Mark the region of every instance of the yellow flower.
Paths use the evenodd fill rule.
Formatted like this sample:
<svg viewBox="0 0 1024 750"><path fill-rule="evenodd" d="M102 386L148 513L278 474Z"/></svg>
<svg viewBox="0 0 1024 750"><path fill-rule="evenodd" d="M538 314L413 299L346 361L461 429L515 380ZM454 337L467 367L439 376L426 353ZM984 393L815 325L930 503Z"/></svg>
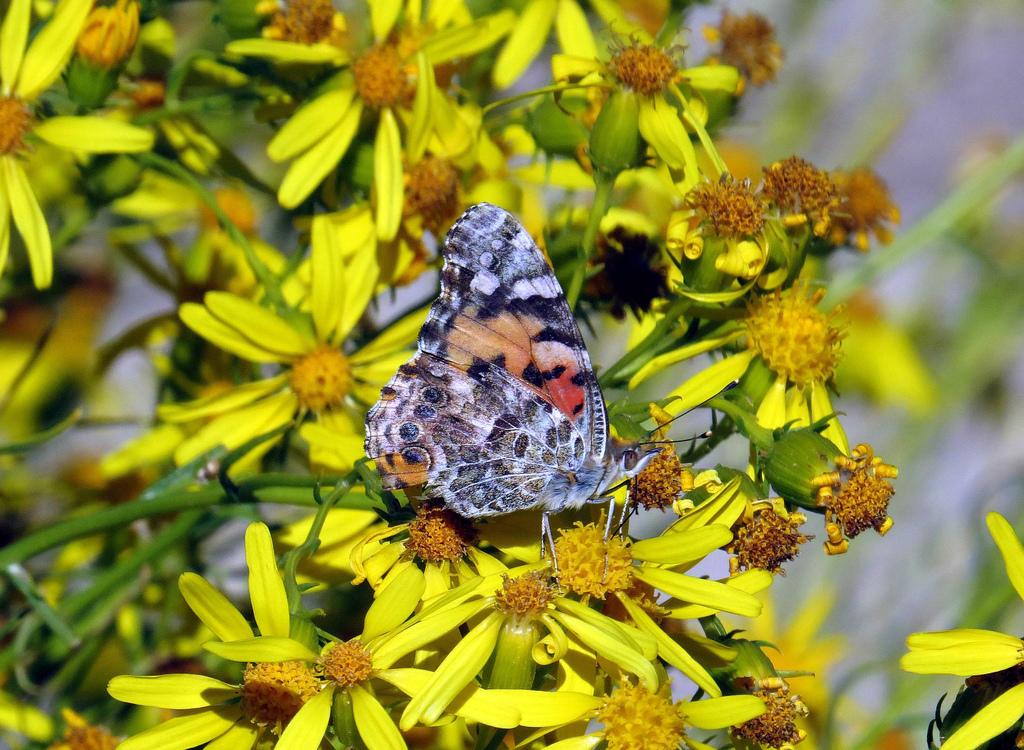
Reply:
<svg viewBox="0 0 1024 750"><path fill-rule="evenodd" d="M138 37L139 27L139 6L136 0L118 0L113 6L101 6L94 8L87 18L75 47L77 54L95 66L104 69L112 69L124 62L133 50Z"/></svg>
<svg viewBox="0 0 1024 750"><path fill-rule="evenodd" d="M36 742L47 742L53 737L54 731L53 721L48 715L35 706L21 701L5 692L0 691L0 729L18 734Z"/></svg>
<svg viewBox="0 0 1024 750"><path fill-rule="evenodd" d="M120 741L104 727L92 725L81 716L72 710L66 708L61 712L65 725L65 729L62 739L51 744L48 750L115 750Z"/></svg>
<svg viewBox="0 0 1024 750"><path fill-rule="evenodd" d="M276 313L248 299L224 292L208 292L204 304L185 303L178 313L185 324L217 346L249 362L280 364L280 373L187 403L160 405L157 415L169 423L185 423L200 419L210 419L197 433L179 445L174 458L181 464L219 444L234 448L254 436L267 433L309 413L318 421L303 425L299 434L310 443L312 463L335 467L350 466L362 453L362 412L357 406L374 402L382 386L408 355L407 349L422 321L422 313L412 313L355 352L341 348L373 296L379 272L372 246L359 248L345 264L341 236L329 215L318 215L313 221L308 314L291 309Z"/></svg>
<svg viewBox="0 0 1024 750"><path fill-rule="evenodd" d="M907 639L908 652L900 660L901 669L918 674L949 674L969 677L965 690L974 706L985 704L952 732L943 731L942 746L944 750L970 750L980 746L1018 724L1024 715L1024 683L1021 678L1021 667L1024 663L1024 640L1016 636L983 629L955 629L939 632L913 633ZM1008 578L1019 596L1024 600L1024 546L1008 522L1002 515L992 512L985 517L988 529L1002 557Z"/></svg>
<svg viewBox="0 0 1024 750"><path fill-rule="evenodd" d="M623 681L609 694L593 717L602 727L582 737L566 739L547 746L552 750L589 750L603 743L610 750L675 750L682 745L695 748L703 748L708 746L690 739L685 732L687 726L703 730L721 729L753 719L764 712L765 707L760 698L749 695L729 695L694 701L673 702L667 684L653 690L643 685Z"/></svg>
<svg viewBox="0 0 1024 750"><path fill-rule="evenodd" d="M673 49L665 49L653 43L644 32L636 31L629 45L619 42L612 47L610 59L602 60L592 56L554 55L552 69L555 80L614 89L635 101L635 123L614 123L617 132L632 125L672 172L678 188L684 195L699 182L701 174L689 130L697 135L714 166L716 179L727 171L706 130L707 110L702 98L704 92L734 93L739 79L737 69L724 65L708 65L685 68L681 66ZM613 95L608 102L623 102L622 96ZM602 125L600 114L594 129L596 134ZM592 136L591 149L596 147Z"/></svg>
<svg viewBox="0 0 1024 750"><path fill-rule="evenodd" d="M183 573L178 584L186 603L218 640L203 645L209 651L224 658L249 663L240 684L229 684L201 674L173 674L148 677L117 676L108 683L108 694L121 702L186 712L125 740L118 746L123 750L157 747L184 749L216 740L224 747L250 750L268 733L280 734L302 708L319 694L320 683L305 663L317 656L306 646L289 638L292 621L285 587L278 570L269 529L263 523L253 523L245 532L245 550L249 573L249 591L254 617L261 636L255 637L252 627L230 601L205 579L193 573Z"/></svg>
<svg viewBox="0 0 1024 750"><path fill-rule="evenodd" d="M31 16L31 0L12 0L0 27L0 272L5 267L10 243L10 223L12 219L26 246L34 284L38 288L48 288L52 279L52 246L46 221L22 164L22 157L35 137L60 148L79 153L132 153L145 151L152 147L153 137L149 131L118 121L97 116L56 116L37 121L32 105L60 76L73 51L76 40L92 4L90 0L62 0L56 7L50 20L28 45Z"/></svg>
<svg viewBox="0 0 1024 750"><path fill-rule="evenodd" d="M901 211L891 199L887 186L875 172L865 167L847 172L837 170L830 175L837 187L841 203L833 218L830 240L836 244L850 244L862 251L868 251L870 233L885 245L892 240L892 232L888 224L899 224Z"/></svg>
<svg viewBox="0 0 1024 750"><path fill-rule="evenodd" d="M372 185L377 238L385 242L395 238L403 213L403 166L417 164L434 137L450 137L444 127L454 105L437 81L437 66L459 58L471 56L496 43L508 30L514 17L508 11L474 20L466 14L437 12L421 17L411 2L402 16L402 27L395 28L402 6L401 2L369 4L374 37L371 47L350 53L331 44L271 39L233 41L226 47L230 53L269 57L283 62L330 62L342 69L325 89L300 107L268 143L268 156L276 162L291 161L277 193L283 207L294 208L307 198L346 154L358 132L365 113L374 119L373 176ZM472 146L469 137L459 146L464 150Z"/></svg>
<svg viewBox="0 0 1024 750"><path fill-rule="evenodd" d="M783 63L783 50L777 40L774 27L768 19L757 13L751 12L741 15L734 14L726 10L718 27L706 27L703 32L710 42L721 42L721 61L738 68L746 79L755 86L762 86L775 79Z"/></svg>

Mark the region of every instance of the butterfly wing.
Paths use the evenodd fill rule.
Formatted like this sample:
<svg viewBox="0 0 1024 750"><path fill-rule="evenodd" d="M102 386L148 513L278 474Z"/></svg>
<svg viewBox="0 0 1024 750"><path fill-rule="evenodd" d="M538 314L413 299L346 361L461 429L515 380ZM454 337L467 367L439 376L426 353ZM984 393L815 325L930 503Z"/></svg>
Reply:
<svg viewBox="0 0 1024 750"><path fill-rule="evenodd" d="M515 218L493 205L479 204L469 209L451 229L444 245L441 290L420 333L418 354L396 374L367 418L367 454L375 460L388 488L426 484L426 491L466 516L501 513L538 504L559 505L589 493L586 483L567 487L587 457L592 465L604 459L608 437L603 399L577 326L558 283L539 248Z"/></svg>

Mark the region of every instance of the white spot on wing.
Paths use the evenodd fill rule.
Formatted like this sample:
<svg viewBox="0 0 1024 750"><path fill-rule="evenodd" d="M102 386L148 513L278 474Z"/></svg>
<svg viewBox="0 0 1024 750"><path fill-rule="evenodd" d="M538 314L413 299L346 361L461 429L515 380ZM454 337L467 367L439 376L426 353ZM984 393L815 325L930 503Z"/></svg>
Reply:
<svg viewBox="0 0 1024 750"><path fill-rule="evenodd" d="M513 292L516 297L524 299L534 296L539 296L545 298L555 298L561 293L556 284L542 283L547 280L542 277L537 279L523 278L516 281L513 287Z"/></svg>
<svg viewBox="0 0 1024 750"><path fill-rule="evenodd" d="M485 269L480 269L474 276L470 283L470 288L484 295L490 295L499 287L499 279L491 272Z"/></svg>

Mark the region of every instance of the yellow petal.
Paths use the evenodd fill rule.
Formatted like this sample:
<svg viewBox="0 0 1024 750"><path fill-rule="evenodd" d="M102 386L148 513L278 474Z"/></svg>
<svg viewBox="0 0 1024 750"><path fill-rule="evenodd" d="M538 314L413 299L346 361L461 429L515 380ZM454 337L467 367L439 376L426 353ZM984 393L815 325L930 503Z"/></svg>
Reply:
<svg viewBox="0 0 1024 750"><path fill-rule="evenodd" d="M144 677L128 676L116 676L108 682L107 691L114 699L131 704L176 710L200 708L224 703L238 694L237 688L214 678L196 674L170 674Z"/></svg>
<svg viewBox="0 0 1024 750"><path fill-rule="evenodd" d="M330 685L305 703L290 721L274 746L276 750L315 750L321 746L329 723L334 692L334 687Z"/></svg>
<svg viewBox="0 0 1024 750"><path fill-rule="evenodd" d="M583 693L565 691L545 692L531 690L498 689L481 691L487 694L488 699L496 699L516 708L522 714L518 725L526 727L539 727L556 726L573 722L586 717L603 704L604 699Z"/></svg>
<svg viewBox="0 0 1024 750"><path fill-rule="evenodd" d="M674 417L690 409L697 407L716 395L745 372L753 356L753 352L748 350L719 361L697 373L672 391L668 397L678 397L666 406L665 410Z"/></svg>
<svg viewBox="0 0 1024 750"><path fill-rule="evenodd" d="M596 58L598 54L597 47L586 16L579 4L574 0L559 0L555 22L556 34L562 51L570 55L591 58Z"/></svg>
<svg viewBox="0 0 1024 750"><path fill-rule="evenodd" d="M118 750L185 750L199 746L227 732L239 717L238 709L234 708L199 709L191 714L176 717L163 722L141 733L123 740L118 746Z"/></svg>
<svg viewBox="0 0 1024 750"><path fill-rule="evenodd" d="M237 721L229 730L205 746L205 750L252 750L255 746L259 736L259 730L257 726L248 721Z"/></svg>
<svg viewBox="0 0 1024 750"><path fill-rule="evenodd" d="M42 139L60 148L85 153L141 153L151 149L154 141L153 133L149 130L119 121L97 116L59 116L47 119L35 126L32 132Z"/></svg>
<svg viewBox="0 0 1024 750"><path fill-rule="evenodd" d="M827 388L822 382L812 381L810 385L810 400L811 420L816 421L835 412ZM833 416L821 434L835 445L845 456L850 454L849 443L845 431L837 417Z"/></svg>
<svg viewBox="0 0 1024 750"><path fill-rule="evenodd" d="M380 41L386 38L395 24L402 9L402 0L370 0L369 5L371 24L375 40Z"/></svg>
<svg viewBox="0 0 1024 750"><path fill-rule="evenodd" d="M712 607L720 611L728 612L747 617L755 617L761 612L762 603L752 595L716 581L698 578L668 570L640 566L634 569L634 573L639 579L680 600Z"/></svg>
<svg viewBox="0 0 1024 750"><path fill-rule="evenodd" d="M412 698L401 717L400 726L405 731L421 722L430 724L437 720L451 701L474 679L492 654L504 617L501 612L493 612L468 632L448 654L436 670L424 690Z"/></svg>
<svg viewBox="0 0 1024 750"><path fill-rule="evenodd" d="M411 122L408 135L406 151L410 162L415 163L421 158L429 141L432 129L432 103L434 99L434 90L436 86L434 74L434 69L425 53L421 50L417 55L417 82Z"/></svg>
<svg viewBox="0 0 1024 750"><path fill-rule="evenodd" d="M416 565L409 564L382 589L378 593L366 614L363 635L363 640L369 640L395 628L405 621L412 613L422 597L425 587L424 575Z"/></svg>
<svg viewBox="0 0 1024 750"><path fill-rule="evenodd" d="M627 672L637 675L649 690L657 690L658 682L657 674L652 664L633 648L627 645L624 639L615 637L604 630L567 613L555 611L549 614L570 633L580 640L583 644Z"/></svg>
<svg viewBox="0 0 1024 750"><path fill-rule="evenodd" d="M557 0L530 0L524 8L515 26L498 55L492 70L492 80L498 89L508 87L521 75L540 52L546 41L554 19L557 7Z"/></svg>
<svg viewBox="0 0 1024 750"><path fill-rule="evenodd" d="M765 590L770 587L773 581L772 573L764 570L757 569L742 572L726 580L724 585L730 589L753 595ZM666 606L668 613L668 617L675 619L694 619L711 615L720 611L716 605L709 606L690 604L676 606L674 602L668 602Z"/></svg>
<svg viewBox="0 0 1024 750"><path fill-rule="evenodd" d="M618 598L624 606L636 625L652 636L657 644L658 654L664 661L680 670L683 674L693 680L695 684L713 697L721 696L721 690L709 673L667 633L640 607L627 596L622 596Z"/></svg>
<svg viewBox="0 0 1024 750"><path fill-rule="evenodd" d="M262 635L286 638L290 632L290 611L286 590L278 569L271 536L268 527L262 523L251 523L245 532L245 555L249 571L248 584L255 619Z"/></svg>
<svg viewBox="0 0 1024 750"><path fill-rule="evenodd" d="M551 61L552 74L553 80L560 81L582 79L592 74L600 73L603 67L600 61L591 56L580 56L568 54L554 54Z"/></svg>
<svg viewBox="0 0 1024 750"><path fill-rule="evenodd" d="M310 263L311 282L310 305L316 331L321 340L339 343L333 334L338 327L346 306L345 293L344 266L342 258L340 227L337 223L333 222L324 213L313 218Z"/></svg>
<svg viewBox="0 0 1024 750"><path fill-rule="evenodd" d="M390 108L381 112L374 145L374 188L376 199L376 222L378 239L385 241L393 239L398 229L402 214L403 196L402 146L396 118Z"/></svg>
<svg viewBox="0 0 1024 750"><path fill-rule="evenodd" d="M335 128L301 156L294 160L286 173L278 190L278 202L285 208L294 208L315 190L326 175L334 169L346 152L357 130L362 111L362 103L357 100L347 110L344 116Z"/></svg>
<svg viewBox="0 0 1024 750"><path fill-rule="evenodd" d="M638 541L631 546L630 551L634 559L668 565L677 565L699 559L730 542L733 535L729 528L720 524L713 524L689 530L676 532L669 531L658 536Z"/></svg>
<svg viewBox="0 0 1024 750"><path fill-rule="evenodd" d="M307 44L282 40L253 38L231 41L224 51L236 55L264 58L275 62L290 63L306 63L310 64L325 63L340 65L348 61L348 55L337 46L325 44Z"/></svg>
<svg viewBox="0 0 1024 750"><path fill-rule="evenodd" d="M1024 712L1024 684L1018 684L1000 695L978 711L941 744L942 750L972 750L981 746L994 737L1004 732L1019 721Z"/></svg>
<svg viewBox="0 0 1024 750"><path fill-rule="evenodd" d="M6 190L0 190L0 275L2 275L7 263L10 245L10 207L8 202ZM2 168L0 168L0 185L3 185L3 179ZM0 159L6 159L11 157L0 157Z"/></svg>
<svg viewBox="0 0 1024 750"><path fill-rule="evenodd" d="M47 714L32 706L23 703L4 693L0 692L0 726L15 732L37 742L48 742L53 736L54 731L53 722Z"/></svg>
<svg viewBox="0 0 1024 750"><path fill-rule="evenodd" d="M213 291L204 295L204 302L211 313L223 323L233 328L243 337L254 344L259 343L269 350L286 357L300 357L311 351L315 343L310 335L302 333L265 307L242 297L226 292Z"/></svg>
<svg viewBox="0 0 1024 750"><path fill-rule="evenodd" d="M431 65L436 65L456 59L470 56L490 47L511 30L516 23L515 12L507 9L477 19L471 24L449 27L430 35L421 48L428 58Z"/></svg>
<svg viewBox="0 0 1024 750"><path fill-rule="evenodd" d="M369 750L406 750L407 745L388 713L376 698L363 687L356 685L349 689L357 731Z"/></svg>
<svg viewBox="0 0 1024 750"><path fill-rule="evenodd" d="M936 633L916 633L907 638L907 646L912 650L900 658L900 666L903 670L920 674L952 674L966 677L981 674L986 674L1010 668L1024 662L1024 640L998 632L975 629L961 629Z"/></svg>
<svg viewBox="0 0 1024 750"><path fill-rule="evenodd" d="M70 58L80 31L92 6L92 0L62 0L54 12L53 16L40 33L36 35L23 58L15 90L16 96L29 101L34 99L56 80ZM14 82L4 80L8 85Z"/></svg>
<svg viewBox="0 0 1024 750"><path fill-rule="evenodd" d="M195 573L187 572L179 577L179 589L187 604L201 621L222 641L236 641L250 638L254 635L247 621L228 599L218 590L203 578Z"/></svg>
<svg viewBox="0 0 1024 750"><path fill-rule="evenodd" d="M686 722L700 729L708 730L721 729L748 721L764 713L765 705L761 699L752 695L732 695L682 703L681 710L685 715Z"/></svg>
<svg viewBox="0 0 1024 750"><path fill-rule="evenodd" d="M986 515L986 525L1002 556L1008 577L1020 597L1024 600L1024 548L1014 530L1002 515L993 512Z"/></svg>
<svg viewBox="0 0 1024 750"><path fill-rule="evenodd" d="M513 728L520 725L521 715L515 705L506 698L492 695L492 691L483 690L475 684L470 684L449 704L448 711L469 721L499 728ZM384 670L377 673L376 677L393 685L409 696L420 694L427 686L432 676L428 670L406 668Z"/></svg>
<svg viewBox="0 0 1024 750"><path fill-rule="evenodd" d="M388 326L384 331L352 355L350 362L354 366L369 362L380 356L392 354L396 351L408 348L415 342L417 334L425 321L429 308L423 307L409 314Z"/></svg>
<svg viewBox="0 0 1024 750"><path fill-rule="evenodd" d="M203 647L209 652L228 660L240 662L253 662L314 661L319 657L302 643L289 638L270 636L261 636L256 638L227 642L208 642Z"/></svg>
<svg viewBox="0 0 1024 750"><path fill-rule="evenodd" d="M373 297L380 271L375 243L365 245L357 250L350 258L344 272L347 289L345 296L346 303L341 311L340 319L334 331L334 339L340 341L347 337L364 313L370 301Z"/></svg>
<svg viewBox="0 0 1024 750"><path fill-rule="evenodd" d="M489 606L485 600L478 600L452 607L417 622L388 638L379 646L373 650L373 669L386 669L404 656L428 644L453 630Z"/></svg>
<svg viewBox="0 0 1024 750"><path fill-rule="evenodd" d="M710 90L731 93L736 91L739 80L739 73L736 68L726 65L706 65L683 69L682 74L687 83L693 88L704 91Z"/></svg>
<svg viewBox="0 0 1024 750"><path fill-rule="evenodd" d="M246 384L243 384L223 393L216 393L206 397L186 402L160 404L157 408L157 415L163 420L170 422L187 422L233 411L255 402L279 390L287 381L287 373Z"/></svg>
<svg viewBox="0 0 1024 750"><path fill-rule="evenodd" d="M175 461L179 464L186 463L201 454L219 445L232 449L240 446L253 437L273 431L292 420L299 405L293 392L286 391L271 396L239 410L218 416L199 430L195 435L182 442L174 452ZM265 451L274 445L273 441L267 441L253 451Z"/></svg>
<svg viewBox="0 0 1024 750"><path fill-rule="evenodd" d="M592 734L565 739L546 746L546 750L592 750L602 742L603 738L600 734Z"/></svg>
<svg viewBox="0 0 1024 750"><path fill-rule="evenodd" d="M24 241L29 258L33 282L37 289L45 289L51 285L53 269L51 240L45 218L32 190L24 171L14 158L0 157L3 181L6 186L10 211L16 226Z"/></svg>
<svg viewBox="0 0 1024 750"><path fill-rule="evenodd" d="M285 161L310 148L327 136L331 130L339 126L351 104L354 96L354 88L339 88L327 92L317 97L297 110L271 140L267 147L267 156L275 162Z"/></svg>
<svg viewBox="0 0 1024 750"><path fill-rule="evenodd" d="M785 401L787 382L785 376L779 376L769 388L762 399L756 414L757 421L760 426L770 429L776 429L783 426L786 421L786 401Z"/></svg>
<svg viewBox="0 0 1024 750"><path fill-rule="evenodd" d="M641 99L639 118L639 127L641 134L654 150L671 169L683 170L689 183L691 177L694 184L698 178L696 152L678 112L666 101L658 96L650 99Z"/></svg>
<svg viewBox="0 0 1024 750"><path fill-rule="evenodd" d="M18 72L23 56L27 40L31 11L31 0L12 0L4 17L3 23L0 27L0 90L6 91L13 88L16 81Z"/></svg>
<svg viewBox="0 0 1024 750"><path fill-rule="evenodd" d="M196 303L184 303L179 309L179 317L193 331L222 349L250 361L262 363L284 361L288 358L275 351L272 351L243 337L233 326L228 325L212 314L206 306Z"/></svg>

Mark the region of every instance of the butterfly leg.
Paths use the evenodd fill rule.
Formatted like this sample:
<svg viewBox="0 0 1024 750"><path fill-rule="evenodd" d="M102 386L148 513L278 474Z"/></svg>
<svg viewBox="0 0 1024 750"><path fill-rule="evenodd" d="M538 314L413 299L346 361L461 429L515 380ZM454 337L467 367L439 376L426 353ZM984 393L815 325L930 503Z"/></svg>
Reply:
<svg viewBox="0 0 1024 750"><path fill-rule="evenodd" d="M546 511L542 513L541 522L541 558L546 558L549 544L554 574L556 578L559 574L559 570L554 539L550 523L550 514Z"/></svg>
<svg viewBox="0 0 1024 750"><path fill-rule="evenodd" d="M605 550L602 577L602 583L606 581L609 562L608 546L612 533L613 523L615 516L615 510L616 502L614 496L608 498L609 504L603 539Z"/></svg>

